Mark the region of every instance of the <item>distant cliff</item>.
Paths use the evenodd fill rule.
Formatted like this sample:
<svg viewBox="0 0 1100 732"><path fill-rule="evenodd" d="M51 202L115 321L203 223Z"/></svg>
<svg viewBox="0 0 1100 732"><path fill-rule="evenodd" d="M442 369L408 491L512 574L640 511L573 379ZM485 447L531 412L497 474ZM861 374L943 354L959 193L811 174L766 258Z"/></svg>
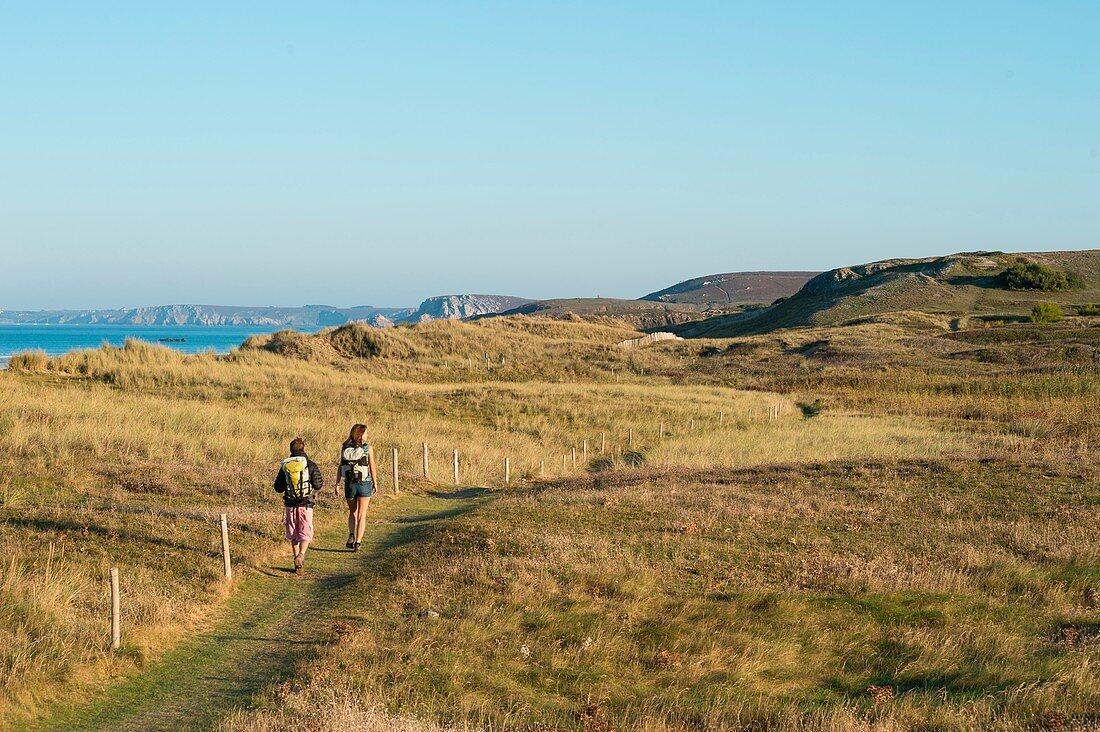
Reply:
<svg viewBox="0 0 1100 732"><path fill-rule="evenodd" d="M431 297L425 300L418 309L398 320L400 322L418 322L439 319L458 319L498 313L532 302L528 299L513 296L467 294L463 295L451 295Z"/></svg>
<svg viewBox="0 0 1100 732"><path fill-rule="evenodd" d="M323 305L310 305L298 307L268 307L189 305L155 306L112 310L16 311L0 310L0 324L89 324L150 325L252 326L282 327L309 326L333 326L356 320L362 320L375 324L385 324L408 315L412 311L407 308L378 308L367 306L340 308Z"/></svg>
<svg viewBox="0 0 1100 732"><path fill-rule="evenodd" d="M112 310L0 311L0 324L71 324L242 326L286 327L337 326L353 321L362 321L378 327L389 327L396 323L418 322L437 319L463 318L495 313L529 303L527 299L509 296L468 294L440 296L426 299L417 309L364 306L341 308L325 305L309 305L297 307L275 307L176 304Z"/></svg>

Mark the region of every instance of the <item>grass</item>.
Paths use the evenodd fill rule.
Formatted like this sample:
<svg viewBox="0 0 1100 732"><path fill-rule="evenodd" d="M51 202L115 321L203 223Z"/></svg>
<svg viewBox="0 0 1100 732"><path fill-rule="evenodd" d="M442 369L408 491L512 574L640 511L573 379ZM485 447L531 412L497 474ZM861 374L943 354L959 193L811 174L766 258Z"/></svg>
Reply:
<svg viewBox="0 0 1100 732"><path fill-rule="evenodd" d="M1010 462L967 461L951 465L925 462L844 463L737 470L647 472L571 481L504 495L481 509L432 526L422 540L404 545L357 579L351 617L356 629L345 644L328 650L308 674L314 686L380 696L391 710L422 718L438 717L495 729L555 728L675 729L778 728L826 708L843 718L898 725L978 729L1040 723L1045 714L1098 723L1096 612L1100 595L1096 477L1072 471L1045 471ZM942 516L913 530L915 516ZM1085 629L1067 643L1065 628Z"/></svg>
<svg viewBox="0 0 1100 732"><path fill-rule="evenodd" d="M309 337L289 332L256 339L229 356L187 355L137 341L53 358L17 357L0 377L0 538L10 550L0 585L0 716L46 714L79 688L97 689L113 674L138 674L206 624L232 593L221 580L216 514L230 512L241 576L262 570L282 537L269 481L290 437L301 433L330 481L336 448L352 421L368 423L388 488L390 449L399 449L403 488L427 490L417 479L422 442L429 442L432 478L449 484L451 449L460 450L463 486L501 486L506 455L516 484L472 513L444 518L366 569L353 596L369 599L370 617L352 603L352 631L286 686L273 687L221 722L225 729L280 729L322 704L339 724L418 729L433 725L610 729L678 729L694 725L786 729L1024 728L1060 719L1085 723L1096 700L1097 536L1085 519L1096 510L1097 331L1073 323L954 330L947 320L904 316L727 341L682 341L624 352L613 345L637 334L604 324L513 318L372 330L353 325ZM126 650L120 657L106 652L103 576L108 566L123 566L128 583ZM358 708L338 680L349 673L362 680L369 704ZM428 606L442 614L436 623L419 618Z"/></svg>

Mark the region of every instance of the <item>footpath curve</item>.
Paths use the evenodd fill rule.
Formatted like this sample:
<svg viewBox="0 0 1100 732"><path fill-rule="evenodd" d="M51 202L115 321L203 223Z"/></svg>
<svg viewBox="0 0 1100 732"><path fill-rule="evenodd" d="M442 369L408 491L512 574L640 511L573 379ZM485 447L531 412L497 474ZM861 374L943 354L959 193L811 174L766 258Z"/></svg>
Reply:
<svg viewBox="0 0 1100 732"><path fill-rule="evenodd" d="M186 732L210 729L232 710L247 705L258 690L289 676L332 638L332 622L341 616L341 608L355 607L346 587L359 575L363 563L377 560L390 548L410 541L426 526L475 507L480 492L466 492L447 495L407 495L372 506L365 538L358 554L345 549L346 527L341 520L319 532L309 550L304 578L294 576L289 552L240 580L241 584L209 622L138 673L103 688L87 703L55 707L43 717L15 724L15 732L45 732L49 730L145 732L153 729Z"/></svg>

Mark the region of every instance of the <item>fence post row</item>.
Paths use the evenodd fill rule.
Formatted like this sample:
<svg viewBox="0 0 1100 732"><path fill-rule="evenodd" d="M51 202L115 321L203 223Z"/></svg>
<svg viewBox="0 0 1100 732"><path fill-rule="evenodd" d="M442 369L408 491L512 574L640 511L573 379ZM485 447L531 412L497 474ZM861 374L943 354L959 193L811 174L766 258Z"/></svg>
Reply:
<svg viewBox="0 0 1100 732"><path fill-rule="evenodd" d="M233 577L229 541L227 519L227 515L223 512L220 516L220 525L224 572L226 580L231 581Z"/></svg>
<svg viewBox="0 0 1100 732"><path fill-rule="evenodd" d="M111 599L111 649L117 649L120 647L120 602L119 579L119 572L118 568L112 567L109 571L109 580Z"/></svg>

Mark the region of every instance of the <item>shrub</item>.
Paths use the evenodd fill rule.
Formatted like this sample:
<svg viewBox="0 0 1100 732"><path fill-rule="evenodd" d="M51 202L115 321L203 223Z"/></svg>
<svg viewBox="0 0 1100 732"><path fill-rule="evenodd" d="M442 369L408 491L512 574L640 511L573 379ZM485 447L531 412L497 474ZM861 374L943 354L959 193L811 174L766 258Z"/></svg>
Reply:
<svg viewBox="0 0 1100 732"><path fill-rule="evenodd" d="M333 331L330 336L330 341L337 351L346 356L358 358L407 358L413 355L413 350L395 330L384 330L361 323L354 322L342 326Z"/></svg>
<svg viewBox="0 0 1100 732"><path fill-rule="evenodd" d="M1078 315L1085 316L1093 316L1100 315L1100 304L1083 304L1077 307Z"/></svg>
<svg viewBox="0 0 1100 732"><path fill-rule="evenodd" d="M15 354L10 358L9 367L12 371L39 372L47 370L49 360L45 352L39 349L27 351Z"/></svg>
<svg viewBox="0 0 1100 732"><path fill-rule="evenodd" d="M1063 311L1057 304L1048 302L1043 302L1035 305L1032 311L1031 322L1035 323L1056 322L1061 320L1063 316Z"/></svg>
<svg viewBox="0 0 1100 732"><path fill-rule="evenodd" d="M1085 288L1085 283L1078 273L1059 271L1036 262L1027 262L1019 261L996 276L998 285L1014 290L1027 290L1056 291L1072 289L1081 289Z"/></svg>

